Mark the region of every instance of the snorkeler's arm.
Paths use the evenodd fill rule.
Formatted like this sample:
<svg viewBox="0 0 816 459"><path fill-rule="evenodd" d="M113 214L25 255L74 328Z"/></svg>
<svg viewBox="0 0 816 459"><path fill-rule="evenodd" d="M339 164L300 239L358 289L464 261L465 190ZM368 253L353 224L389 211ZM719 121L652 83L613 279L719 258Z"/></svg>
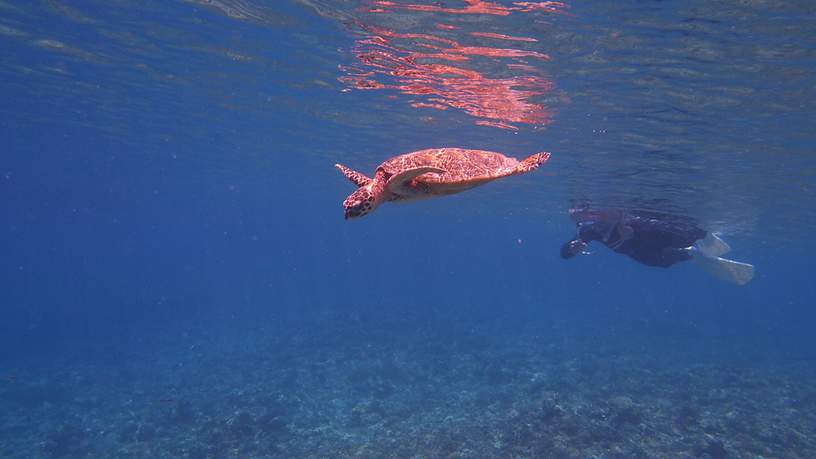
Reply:
<svg viewBox="0 0 816 459"><path fill-rule="evenodd" d="M629 225L623 222L619 222L613 229L616 236L616 238L612 243L608 244L608 247L613 250L617 249L625 243L633 238L634 234L634 229ZM613 231L610 229L610 233ZM609 237L612 237L611 233Z"/></svg>

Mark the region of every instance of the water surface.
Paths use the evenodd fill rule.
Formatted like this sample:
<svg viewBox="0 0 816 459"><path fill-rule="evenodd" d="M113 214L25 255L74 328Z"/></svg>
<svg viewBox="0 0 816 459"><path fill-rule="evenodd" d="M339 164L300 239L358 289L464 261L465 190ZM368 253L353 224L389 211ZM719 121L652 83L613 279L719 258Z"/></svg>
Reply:
<svg viewBox="0 0 816 459"><path fill-rule="evenodd" d="M0 162L0 344L0 404L8 415L0 424L0 454L4 457L516 457L685 457L810 457L816 452L812 335L814 289L809 270L814 253L816 144L816 15L807 1L580 2L299 0L295 1L227 0L82 2L0 0L0 133L4 141ZM648 268L599 246L590 257L561 261L557 249L576 231L566 211L576 205L667 213L693 219L732 244L734 258L756 264L757 277L743 288L724 284L688 263L667 269ZM367 173L393 154L444 146L492 150L518 157L549 150L553 158L538 171L443 199L384 206L361 221L344 221L341 202L354 188L332 167L337 161Z"/></svg>

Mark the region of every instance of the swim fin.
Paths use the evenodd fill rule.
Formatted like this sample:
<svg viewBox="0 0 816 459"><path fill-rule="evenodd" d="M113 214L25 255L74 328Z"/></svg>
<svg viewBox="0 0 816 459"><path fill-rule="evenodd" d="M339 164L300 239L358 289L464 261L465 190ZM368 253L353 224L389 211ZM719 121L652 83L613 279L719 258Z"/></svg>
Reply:
<svg viewBox="0 0 816 459"><path fill-rule="evenodd" d="M697 241L694 245L699 251L706 255L713 257L718 257L730 251L731 250L730 246L717 235L709 232L703 239Z"/></svg>
<svg viewBox="0 0 816 459"><path fill-rule="evenodd" d="M754 276L754 267L753 265L706 254L699 250L692 250L691 252L696 263L709 273L718 278L738 285L744 285L751 281Z"/></svg>

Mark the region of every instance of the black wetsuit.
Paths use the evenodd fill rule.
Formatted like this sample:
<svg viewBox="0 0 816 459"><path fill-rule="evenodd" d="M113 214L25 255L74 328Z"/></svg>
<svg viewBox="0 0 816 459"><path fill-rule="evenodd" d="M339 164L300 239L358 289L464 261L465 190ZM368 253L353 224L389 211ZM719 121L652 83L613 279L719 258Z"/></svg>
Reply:
<svg viewBox="0 0 816 459"><path fill-rule="evenodd" d="M625 254L640 262L650 266L665 267L691 259L692 255L685 249L693 245L696 241L704 238L707 233L688 220L677 217L670 217L653 214L643 214L612 212L576 211L571 213L578 226L578 239L588 242L599 241L617 253Z"/></svg>

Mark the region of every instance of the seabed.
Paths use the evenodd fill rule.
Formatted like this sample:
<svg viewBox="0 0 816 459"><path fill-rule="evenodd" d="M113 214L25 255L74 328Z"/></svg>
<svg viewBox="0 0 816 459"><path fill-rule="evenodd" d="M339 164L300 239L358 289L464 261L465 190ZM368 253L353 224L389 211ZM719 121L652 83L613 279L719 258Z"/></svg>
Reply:
<svg viewBox="0 0 816 459"><path fill-rule="evenodd" d="M10 375L0 383L0 454L3 458L162 457L197 458L331 457L392 458L658 458L816 458L816 367L811 361L779 364L720 358L687 349L694 336L663 334L656 345L654 336L637 335L638 331L574 330L574 324L541 324L405 314L350 313L338 316L284 321L258 329L214 332L200 328L156 338L140 338L94 359L45 359L5 370Z"/></svg>

